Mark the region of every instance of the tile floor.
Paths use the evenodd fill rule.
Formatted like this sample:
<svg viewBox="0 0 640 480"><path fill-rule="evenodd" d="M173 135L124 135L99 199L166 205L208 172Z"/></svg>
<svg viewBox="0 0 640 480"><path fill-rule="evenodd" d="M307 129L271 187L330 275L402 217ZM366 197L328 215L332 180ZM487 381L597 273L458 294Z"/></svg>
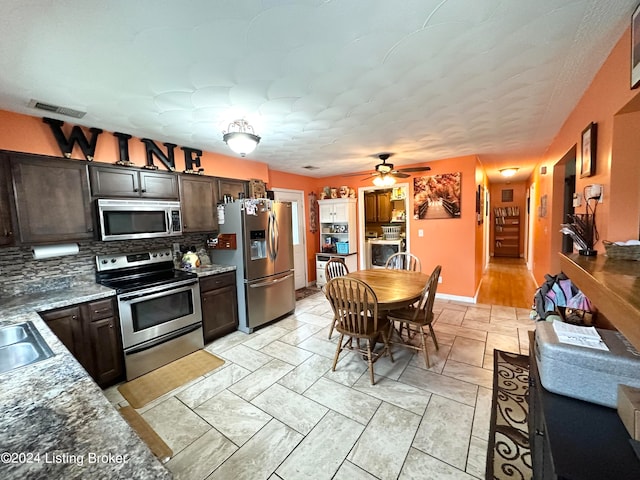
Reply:
<svg viewBox="0 0 640 480"><path fill-rule="evenodd" d="M137 410L175 452L166 465L178 479L288 480L293 479L465 479L484 478L491 401L493 348L528 354L527 331L535 328L527 310L498 306L459 303L437 300L434 311L438 317L434 327L441 348L437 352L431 342L431 368L426 368L422 355L395 345L393 364L385 357L375 364L376 385L370 386L366 363L352 352L343 353L335 372L330 371L338 336L327 339L332 314L324 295L317 294L298 301L293 315L248 335L236 331L208 345L205 349L226 360L225 365ZM127 404L114 386L104 392L113 404Z"/></svg>

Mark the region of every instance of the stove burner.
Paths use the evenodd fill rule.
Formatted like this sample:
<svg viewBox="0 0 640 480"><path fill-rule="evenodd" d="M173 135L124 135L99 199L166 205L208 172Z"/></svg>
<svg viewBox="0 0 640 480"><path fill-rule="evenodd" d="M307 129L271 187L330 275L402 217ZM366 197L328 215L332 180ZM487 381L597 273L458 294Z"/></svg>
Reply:
<svg viewBox="0 0 640 480"><path fill-rule="evenodd" d="M170 250L160 250L149 252L96 256L96 283L115 289L117 294L178 282L182 280L198 277L195 273L178 270L175 271Z"/></svg>

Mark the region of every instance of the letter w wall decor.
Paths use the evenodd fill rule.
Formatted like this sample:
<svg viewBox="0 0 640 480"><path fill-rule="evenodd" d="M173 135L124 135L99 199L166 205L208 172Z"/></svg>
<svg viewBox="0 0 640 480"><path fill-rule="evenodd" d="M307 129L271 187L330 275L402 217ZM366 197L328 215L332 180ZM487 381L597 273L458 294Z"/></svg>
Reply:
<svg viewBox="0 0 640 480"><path fill-rule="evenodd" d="M103 130L96 128L90 128L91 134L91 139L89 142L80 127L76 125L72 128L70 135L67 139L62 131L63 121L44 117L43 122L49 125L61 151L64 157L71 158L73 147L77 143L85 157L89 161L93 161L97 142L99 136Z"/></svg>

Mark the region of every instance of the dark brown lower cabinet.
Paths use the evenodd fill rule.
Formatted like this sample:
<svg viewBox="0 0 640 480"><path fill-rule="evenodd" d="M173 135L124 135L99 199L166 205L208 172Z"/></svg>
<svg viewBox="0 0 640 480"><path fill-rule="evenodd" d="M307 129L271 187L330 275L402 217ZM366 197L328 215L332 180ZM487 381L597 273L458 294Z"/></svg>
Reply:
<svg viewBox="0 0 640 480"><path fill-rule="evenodd" d="M203 326L204 342L207 343L226 334L236 330L238 326L238 310L236 288L236 271L209 276L200 278L200 287L202 304Z"/></svg>
<svg viewBox="0 0 640 480"><path fill-rule="evenodd" d="M118 316L114 298L110 298L39 313L42 318L61 341L87 371L100 387L104 388L117 382L124 378L123 353Z"/></svg>

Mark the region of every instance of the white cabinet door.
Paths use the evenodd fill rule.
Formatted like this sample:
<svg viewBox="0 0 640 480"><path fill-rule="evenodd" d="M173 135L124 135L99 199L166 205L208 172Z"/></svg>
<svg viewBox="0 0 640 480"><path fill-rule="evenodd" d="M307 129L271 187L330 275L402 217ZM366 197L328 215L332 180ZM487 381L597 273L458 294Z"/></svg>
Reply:
<svg viewBox="0 0 640 480"><path fill-rule="evenodd" d="M334 216L334 205L330 204L319 204L319 213L320 223L331 223L335 221Z"/></svg>
<svg viewBox="0 0 640 480"><path fill-rule="evenodd" d="M346 203L338 203L333 206L334 210L333 221L341 223L349 223L350 220L349 213L350 204L345 202Z"/></svg>

